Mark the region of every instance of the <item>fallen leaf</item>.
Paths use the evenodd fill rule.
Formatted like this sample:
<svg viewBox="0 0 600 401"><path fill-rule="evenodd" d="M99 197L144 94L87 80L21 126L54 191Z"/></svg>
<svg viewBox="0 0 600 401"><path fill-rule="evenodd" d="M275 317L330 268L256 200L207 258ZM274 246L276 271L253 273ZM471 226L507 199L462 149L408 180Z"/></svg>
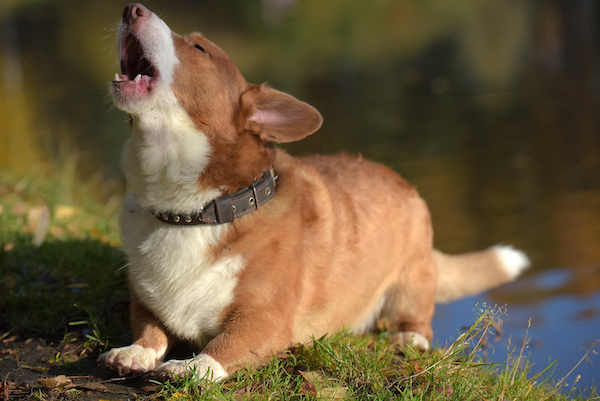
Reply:
<svg viewBox="0 0 600 401"><path fill-rule="evenodd" d="M60 347L59 348L63 354L65 354L72 353L70 354L79 353L83 348L83 344L79 343L67 343Z"/></svg>
<svg viewBox="0 0 600 401"><path fill-rule="evenodd" d="M300 392L303 394L307 395L314 396L317 394L315 385L311 382L305 381L302 385Z"/></svg>
<svg viewBox="0 0 600 401"><path fill-rule="evenodd" d="M323 383L326 381L324 377L321 373L313 371L309 372L302 371L298 371L299 374L307 381L315 383Z"/></svg>
<svg viewBox="0 0 600 401"><path fill-rule="evenodd" d="M297 371L305 380L301 388L301 393L308 395L316 395L320 398L331 399L343 399L347 392L347 388L339 387L325 387L328 383L327 379L321 372L313 371L308 372L304 371Z"/></svg>
<svg viewBox="0 0 600 401"><path fill-rule="evenodd" d="M235 395L239 395L244 394L248 392L249 392L249 390L248 386L246 386L241 388L240 388L236 390L233 394Z"/></svg>
<svg viewBox="0 0 600 401"><path fill-rule="evenodd" d="M18 336L16 335L14 335L1 341L5 344L13 342L17 340L18 338Z"/></svg>
<svg viewBox="0 0 600 401"><path fill-rule="evenodd" d="M19 352L17 351L19 350L15 350L11 348L9 348L0 351L0 354L5 355L11 355Z"/></svg>
<svg viewBox="0 0 600 401"><path fill-rule="evenodd" d="M51 226L53 227L50 227L49 233L54 237L60 238L66 234L66 230L64 228L56 226Z"/></svg>
<svg viewBox="0 0 600 401"><path fill-rule="evenodd" d="M57 376L45 379L39 379L38 382L40 384L48 389L58 388L67 386L68 385L72 384L72 383L71 379L69 379L64 375L60 375L58 376Z"/></svg>
<svg viewBox="0 0 600 401"><path fill-rule="evenodd" d="M79 213L78 209L72 206L66 205L59 205L55 207L54 212L55 218L58 220L65 220L69 218L73 217Z"/></svg>
<svg viewBox="0 0 600 401"><path fill-rule="evenodd" d="M308 368L306 366L302 365L294 365L292 366L287 366L285 369L286 372L291 375L298 375L300 371L306 371Z"/></svg>
<svg viewBox="0 0 600 401"><path fill-rule="evenodd" d="M35 229L32 241L33 244L37 247L41 246L45 239L47 235L48 231L50 227L50 214L49 210L47 206L41 206L41 214L37 220L35 225ZM35 213L34 216L38 216ZM32 209L31 213L32 211L36 209Z"/></svg>
<svg viewBox="0 0 600 401"><path fill-rule="evenodd" d="M318 391L318 398L321 399L335 400L338 399L346 399L348 391L348 387L330 387L328 388L324 388Z"/></svg>
<svg viewBox="0 0 600 401"><path fill-rule="evenodd" d="M80 384L76 386L78 388L97 391L106 392L110 392L110 391L107 386L101 383L97 382L88 382L86 383Z"/></svg>
<svg viewBox="0 0 600 401"><path fill-rule="evenodd" d="M3 390L4 400L8 400L10 396L10 391L9 386L7 381L8 377L8 373L2 384L3 384Z"/></svg>

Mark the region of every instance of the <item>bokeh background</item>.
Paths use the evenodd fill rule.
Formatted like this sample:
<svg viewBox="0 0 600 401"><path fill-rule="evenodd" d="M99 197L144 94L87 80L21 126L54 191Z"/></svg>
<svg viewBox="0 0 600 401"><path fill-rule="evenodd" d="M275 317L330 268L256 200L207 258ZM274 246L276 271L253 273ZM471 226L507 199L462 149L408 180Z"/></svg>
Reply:
<svg viewBox="0 0 600 401"><path fill-rule="evenodd" d="M507 350L530 339L525 353L539 371L556 359L557 363L548 374L559 380L573 368L600 335L600 4L595 0L210 0L164 2L152 0L144 3L180 34L199 30L229 53L249 82L266 82L317 107L325 118L322 130L302 141L285 147L294 154L351 152L389 165L415 185L431 207L437 247L445 252L464 252L503 243L526 250L534 265L517 282L437 309L434 328L440 345L457 337L458 330L474 321L474 305L509 305L501 340L495 343L491 361L506 362ZM117 73L115 34L125 2L110 0L1 0L0 5L0 169L19 175L39 171L66 158L75 163L79 177L120 183L119 151L128 133L125 114L113 108L107 95L107 82ZM600 357L590 354L591 363L585 360L567 380L585 388L598 381Z"/></svg>

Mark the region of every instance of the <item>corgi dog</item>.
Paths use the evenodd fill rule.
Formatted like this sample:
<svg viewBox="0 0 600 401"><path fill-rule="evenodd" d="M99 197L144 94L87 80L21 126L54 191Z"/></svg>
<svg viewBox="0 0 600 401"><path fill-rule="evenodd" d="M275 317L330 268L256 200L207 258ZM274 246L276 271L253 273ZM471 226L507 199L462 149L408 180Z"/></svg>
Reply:
<svg viewBox="0 0 600 401"><path fill-rule="evenodd" d="M171 31L167 24L144 6L136 3L126 6L118 32L118 51L121 69L109 86L115 105L130 115L131 134L123 148L122 167L131 192L124 204L121 219L123 248L128 258L133 344L104 352L97 363L122 375L152 371L164 378L195 375L216 381L225 379L242 366L259 366L289 347L344 330L363 333L373 329L378 319L384 319L395 333L393 340L425 350L430 346L435 303L453 300L511 281L530 263L523 252L504 245L468 254L449 256L434 249L430 213L415 189L389 168L351 155L292 157L273 144L297 141L319 130L323 117L312 106L267 86L248 83L226 53L199 33L182 36ZM198 353L184 360L167 359L170 350L181 340L197 345Z"/></svg>

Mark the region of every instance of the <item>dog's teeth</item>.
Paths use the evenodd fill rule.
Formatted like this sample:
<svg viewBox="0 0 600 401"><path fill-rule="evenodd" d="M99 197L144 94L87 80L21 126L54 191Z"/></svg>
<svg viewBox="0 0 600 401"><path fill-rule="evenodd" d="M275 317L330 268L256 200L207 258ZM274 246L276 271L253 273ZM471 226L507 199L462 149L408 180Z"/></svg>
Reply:
<svg viewBox="0 0 600 401"><path fill-rule="evenodd" d="M115 73L115 77L114 80L117 81L121 81L120 76L118 73Z"/></svg>
<svg viewBox="0 0 600 401"><path fill-rule="evenodd" d="M140 81L142 76L140 75L142 74L138 74L135 78L134 80L136 83Z"/></svg>

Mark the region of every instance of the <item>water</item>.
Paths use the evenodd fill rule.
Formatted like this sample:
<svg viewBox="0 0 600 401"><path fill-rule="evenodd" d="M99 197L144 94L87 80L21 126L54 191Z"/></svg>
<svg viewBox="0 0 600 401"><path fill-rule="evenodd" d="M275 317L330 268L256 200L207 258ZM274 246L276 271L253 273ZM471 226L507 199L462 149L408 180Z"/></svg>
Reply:
<svg viewBox="0 0 600 401"><path fill-rule="evenodd" d="M600 338L600 128L599 116L600 72L598 51L600 11L594 0L512 1L461 1L381 0L376 2L265 0L256 3L239 0L195 2L173 0L168 5L154 0L146 3L180 33L199 29L230 54L250 82L270 84L318 107L326 120L320 132L286 147L293 154L351 152L388 164L415 185L431 207L437 247L447 253L477 250L500 242L526 250L534 265L520 280L485 294L438 307L433 327L440 344L457 337L457 330L475 320L475 304L509 305L502 337L491 360L505 361L509 337L513 346L521 346L530 320L527 336L531 339L526 354L539 370L558 359L552 378L561 379L583 356L590 342ZM106 84L116 72L114 33L124 4L111 0L82 2L68 1L15 2L1 7L0 168L22 171L53 158L70 157L69 149L81 148L80 169L83 176L100 171L108 177L119 177L119 151L128 131L125 116L106 101ZM571 384L580 373L579 387L588 387L600 378L589 362L583 362L566 381Z"/></svg>

